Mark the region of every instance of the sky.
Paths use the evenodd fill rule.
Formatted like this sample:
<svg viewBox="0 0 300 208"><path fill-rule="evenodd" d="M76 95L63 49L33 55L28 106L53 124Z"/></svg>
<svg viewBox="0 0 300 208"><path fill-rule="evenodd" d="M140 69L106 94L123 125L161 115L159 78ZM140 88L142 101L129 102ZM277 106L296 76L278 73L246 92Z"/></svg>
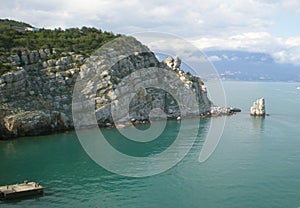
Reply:
<svg viewBox="0 0 300 208"><path fill-rule="evenodd" d="M89 26L100 28L107 31L111 31L115 33L128 34L147 31L166 32L183 38L191 42L199 48L205 50L238 50L254 52L262 52L271 55L277 63L291 64L300 66L300 0L231 0L227 1L221 0L191 0L187 1L177 0L167 1L155 0L151 1L125 0L64 0L50 0L46 1L34 0L0 0L0 18L7 18L22 21L41 28L63 28Z"/></svg>

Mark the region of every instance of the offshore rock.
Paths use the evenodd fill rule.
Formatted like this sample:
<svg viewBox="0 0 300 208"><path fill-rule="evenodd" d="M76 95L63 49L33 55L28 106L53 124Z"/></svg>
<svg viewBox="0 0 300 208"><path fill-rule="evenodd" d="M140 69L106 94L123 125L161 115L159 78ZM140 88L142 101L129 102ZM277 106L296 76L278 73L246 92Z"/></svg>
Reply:
<svg viewBox="0 0 300 208"><path fill-rule="evenodd" d="M228 115L232 113L230 109L231 108L227 108L216 106L212 106L210 110L210 114L213 116L217 116Z"/></svg>
<svg viewBox="0 0 300 208"><path fill-rule="evenodd" d="M266 115L265 108L265 102L264 98L261 98L255 101L250 109L250 115L253 116L264 116Z"/></svg>

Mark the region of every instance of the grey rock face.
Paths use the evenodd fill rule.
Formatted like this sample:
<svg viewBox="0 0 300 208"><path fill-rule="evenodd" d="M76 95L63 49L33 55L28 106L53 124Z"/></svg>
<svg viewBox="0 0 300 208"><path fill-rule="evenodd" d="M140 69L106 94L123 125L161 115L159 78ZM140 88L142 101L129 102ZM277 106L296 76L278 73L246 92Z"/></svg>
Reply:
<svg viewBox="0 0 300 208"><path fill-rule="evenodd" d="M50 115L42 111L25 111L17 114L9 115L4 117L4 126L6 131L12 136L18 136L37 135L51 133L55 128L63 130L69 128L69 122L67 117L62 113L57 112L53 111Z"/></svg>
<svg viewBox="0 0 300 208"><path fill-rule="evenodd" d="M88 79L88 85L82 87L82 97L94 101L94 111L99 126L110 126L116 123L112 116L112 110L113 104L119 101L129 93L133 94L127 105L123 106L126 111L122 111L117 119L124 122L149 120L150 116L159 118L164 117L159 113L163 112L167 118L182 118L193 115L209 113L213 105L207 96L206 87L200 78L194 77L180 69L181 60L177 57L170 57L162 63L158 61L153 53L146 47L133 38L124 36L120 41L115 43L114 48L107 47L95 52L91 57L85 60L81 54L66 53L56 59L46 59L56 50L44 49L30 52L25 51L11 57L12 64L17 65L24 63L25 65L16 72L5 74L0 77L0 139L22 136L44 134L73 128L72 105L72 97L75 83L78 77L82 79ZM185 98L189 92L194 92L198 111L191 108L182 108L176 99ZM83 126L88 125L83 114L81 122ZM169 92L159 87L157 83L167 87ZM80 103L74 103L73 110L80 106ZM140 87L144 85L151 86L146 88ZM180 84L182 90L177 90ZM140 74L144 69L144 75ZM190 104L187 99L186 104Z"/></svg>
<svg viewBox="0 0 300 208"><path fill-rule="evenodd" d="M131 44L127 44L121 41L114 45L126 45L126 48L115 49L112 51L109 49L101 51L101 55L92 57L86 61L85 65L82 66L80 76L83 79L90 76L88 84L80 90L85 98L91 97L93 93L93 89L97 91L95 99L96 103L96 116L99 125L103 126L107 123L123 122L125 123L131 120L140 121L149 120L152 112L152 119L162 117L162 115L153 113L157 109L161 109L167 118L172 119L179 117L195 116L201 114L205 114L211 110L212 102L208 99L206 88L201 79L183 71L179 68L181 61L178 57L169 57L162 64L157 60L155 56L147 47L143 46L134 39L125 41ZM178 99L183 98L188 98L188 92L194 92L196 99L197 110L190 108L180 108ZM113 118L110 111L116 102L118 109L125 109L119 111L117 117ZM130 100L129 105L125 98L130 94L134 95ZM83 110L82 117L87 114ZM164 85L169 92L162 88ZM89 69L91 73L87 73ZM126 57L127 52L129 53ZM182 86L179 90L180 85Z"/></svg>
<svg viewBox="0 0 300 208"><path fill-rule="evenodd" d="M29 51L25 50L18 50L16 54L12 55L8 58L13 66L19 66L24 65L35 64L39 62L41 63L45 60L52 54L50 49L42 49L38 50Z"/></svg>
<svg viewBox="0 0 300 208"><path fill-rule="evenodd" d="M43 49L36 51L24 51L10 57L12 65L18 65L22 63L23 67L17 67L18 71L4 74L0 78L0 139L22 136L42 134L73 128L71 111L72 91L75 81L79 71L78 64L83 62L81 55L74 56L71 54L67 54L57 60L53 59L47 60L51 53L50 49ZM61 65L55 65L59 59Z"/></svg>

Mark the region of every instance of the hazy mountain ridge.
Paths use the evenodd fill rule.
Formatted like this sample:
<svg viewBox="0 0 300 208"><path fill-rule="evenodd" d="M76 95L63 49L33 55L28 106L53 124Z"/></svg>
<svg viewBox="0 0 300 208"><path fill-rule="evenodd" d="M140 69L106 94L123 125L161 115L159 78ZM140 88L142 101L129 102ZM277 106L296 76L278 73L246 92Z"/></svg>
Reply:
<svg viewBox="0 0 300 208"><path fill-rule="evenodd" d="M265 53L251 52L242 51L226 50L216 50L212 51L204 51L215 67L219 73L221 78L225 80L259 81L300 81L300 67L292 64L277 63L271 55Z"/></svg>

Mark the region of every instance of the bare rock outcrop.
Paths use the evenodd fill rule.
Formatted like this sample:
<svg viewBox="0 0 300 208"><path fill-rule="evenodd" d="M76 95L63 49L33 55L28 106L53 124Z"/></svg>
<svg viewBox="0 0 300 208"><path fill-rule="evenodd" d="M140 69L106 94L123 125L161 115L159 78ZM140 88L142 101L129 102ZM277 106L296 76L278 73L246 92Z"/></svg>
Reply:
<svg viewBox="0 0 300 208"><path fill-rule="evenodd" d="M177 56L174 57L170 56L166 58L163 62L164 63L170 68L174 70L178 70L180 67L181 63L181 59Z"/></svg>

